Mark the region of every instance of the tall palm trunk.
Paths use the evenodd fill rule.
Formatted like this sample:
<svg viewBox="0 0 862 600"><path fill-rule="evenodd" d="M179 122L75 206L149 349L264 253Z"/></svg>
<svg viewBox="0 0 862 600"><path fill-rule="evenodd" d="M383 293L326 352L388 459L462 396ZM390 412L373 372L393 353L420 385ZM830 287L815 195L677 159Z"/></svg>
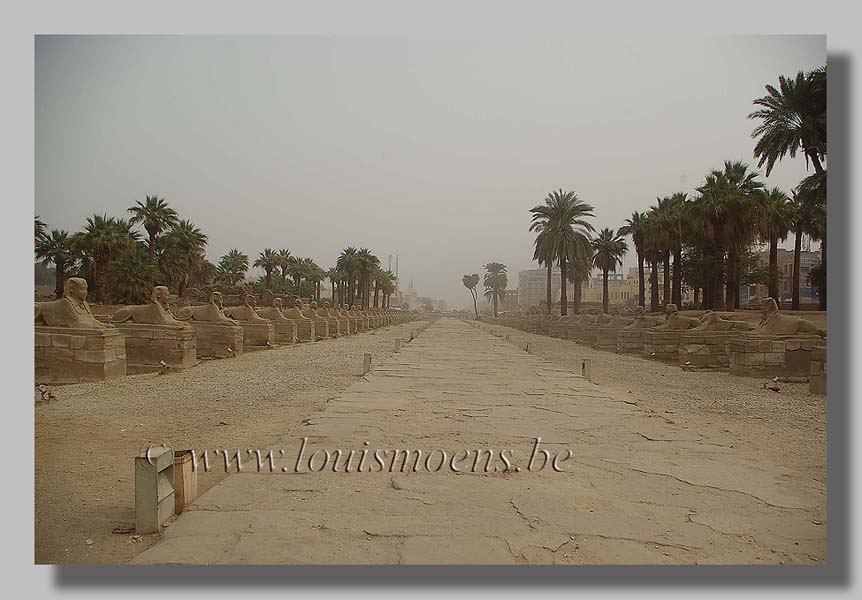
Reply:
<svg viewBox="0 0 862 600"><path fill-rule="evenodd" d="M727 260L726 275L727 281L726 286L726 291L725 310L731 312L735 310L738 294L738 265L737 252L735 248L731 248L728 252Z"/></svg>
<svg viewBox="0 0 862 600"><path fill-rule="evenodd" d="M148 260L150 265L155 265L155 255L156 231L148 231L149 241L148 256Z"/></svg>
<svg viewBox="0 0 862 600"><path fill-rule="evenodd" d="M700 295L700 288L695 286L694 291L694 303L697 308L697 304L698 306Z"/></svg>
<svg viewBox="0 0 862 600"><path fill-rule="evenodd" d="M711 310L723 310L725 297L723 284L724 282L724 252L718 249L713 249L710 263L712 271L710 296L712 300Z"/></svg>
<svg viewBox="0 0 862 600"><path fill-rule="evenodd" d="M682 251L679 247L674 250L673 265L672 296L672 302L681 308L682 306L681 288L682 266Z"/></svg>
<svg viewBox="0 0 862 600"><path fill-rule="evenodd" d="M546 298L547 310L549 315L551 314L552 298L552 261L547 262L547 270L546 293Z"/></svg>
<svg viewBox="0 0 862 600"><path fill-rule="evenodd" d="M477 303L477 293L475 289L476 288L471 288L470 290L473 298L474 304L474 309L476 320L478 321L479 319Z"/></svg>
<svg viewBox="0 0 862 600"><path fill-rule="evenodd" d="M496 318L498 315L498 299L497 290L494 290L493 295L492 293L493 305L494 317Z"/></svg>
<svg viewBox="0 0 862 600"><path fill-rule="evenodd" d="M603 284L602 305L602 309L604 313L608 313L609 305L608 269L603 269Z"/></svg>
<svg viewBox="0 0 862 600"><path fill-rule="evenodd" d="M650 306L650 312L657 312L659 309L659 300L658 277L657 259L654 255L650 260L651 273L650 274L650 289L651 293Z"/></svg>
<svg viewBox="0 0 862 600"><path fill-rule="evenodd" d="M776 300L776 302L780 304L780 295L778 283L778 242L777 238L770 239L769 248L769 265L768 288L768 295Z"/></svg>
<svg viewBox="0 0 862 600"><path fill-rule="evenodd" d="M564 256L560 261L561 275L561 293L560 291L561 316L567 316L567 306L568 302L567 295L567 262ZM550 307L549 305L549 314L551 314Z"/></svg>
<svg viewBox="0 0 862 600"><path fill-rule="evenodd" d="M792 287L791 304L792 310L799 310L800 300L800 264L802 233L802 224L801 221L796 224L795 234L793 267L792 276Z"/></svg>
<svg viewBox="0 0 862 600"><path fill-rule="evenodd" d="M55 294L58 299L62 298L65 279L65 270L66 262L61 258L55 256L54 259L56 269L55 272Z"/></svg>
<svg viewBox="0 0 862 600"><path fill-rule="evenodd" d="M100 259L94 259L93 264L95 287L95 298L98 303L104 303L107 295L107 290L108 270L107 265L108 261L105 257Z"/></svg>
<svg viewBox="0 0 862 600"><path fill-rule="evenodd" d="M670 262L670 252L665 252L663 259L663 271L664 275L663 280L663 292L662 305L665 306L671 302L670 298L671 292Z"/></svg>
<svg viewBox="0 0 862 600"><path fill-rule="evenodd" d="M637 254L638 266L638 305L645 308L645 286L646 284L645 279L644 258L642 253L638 250Z"/></svg>

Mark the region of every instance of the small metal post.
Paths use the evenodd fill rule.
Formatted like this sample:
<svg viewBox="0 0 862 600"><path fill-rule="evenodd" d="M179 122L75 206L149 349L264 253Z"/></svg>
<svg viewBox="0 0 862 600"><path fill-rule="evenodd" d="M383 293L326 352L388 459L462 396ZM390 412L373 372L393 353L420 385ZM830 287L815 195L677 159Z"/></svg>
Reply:
<svg viewBox="0 0 862 600"><path fill-rule="evenodd" d="M400 349L401 340L400 339L396 339L395 342L395 352L398 352Z"/></svg>
<svg viewBox="0 0 862 600"><path fill-rule="evenodd" d="M371 369L371 354L369 353L364 353L363 371L363 375L367 374Z"/></svg>
<svg viewBox="0 0 862 600"><path fill-rule="evenodd" d="M591 359L581 359L581 375L587 379L588 381L592 382L591 373Z"/></svg>

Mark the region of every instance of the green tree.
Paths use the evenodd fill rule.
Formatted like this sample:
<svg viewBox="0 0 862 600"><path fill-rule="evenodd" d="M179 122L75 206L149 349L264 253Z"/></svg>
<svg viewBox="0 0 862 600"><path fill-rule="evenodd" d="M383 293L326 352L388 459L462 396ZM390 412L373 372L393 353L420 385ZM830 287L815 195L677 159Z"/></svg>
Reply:
<svg viewBox="0 0 862 600"><path fill-rule="evenodd" d="M236 285L244 279L249 266L249 256L237 249L231 249L229 252L221 257L217 266L217 273L216 278L220 283L224 283L228 285Z"/></svg>
<svg viewBox="0 0 862 600"><path fill-rule="evenodd" d="M37 238L35 253L36 258L46 266L53 264L55 268L55 294L57 298L61 298L66 277L66 271L73 259L70 234L64 230L52 229L49 235L43 234L41 238Z"/></svg>
<svg viewBox="0 0 862 600"><path fill-rule="evenodd" d="M616 267L622 264L622 259L627 251L627 246L621 235L608 228L603 228L592 242L593 254L593 265L601 270L603 279L603 293L602 302L603 312L607 313L609 308L608 277L609 272L616 272Z"/></svg>
<svg viewBox="0 0 862 600"><path fill-rule="evenodd" d="M208 263L205 258L205 250L208 240L207 236L189 220L181 219L164 236L168 238L169 243L181 258L181 271L178 289L178 295L183 296L187 288L193 280L200 280L205 281L215 273L208 273L215 270L208 267Z"/></svg>
<svg viewBox="0 0 862 600"><path fill-rule="evenodd" d="M625 225L619 228L617 234L620 236L631 236L637 254L638 272L638 303L641 307L645 307L645 283L644 256L644 235L645 217L644 213L634 211L631 216L626 220Z"/></svg>
<svg viewBox="0 0 862 600"><path fill-rule="evenodd" d="M768 295L780 303L778 259L778 243L786 239L794 226L794 208L787 195L778 188L775 187L764 193L760 206L759 215L759 237L769 245L768 274Z"/></svg>
<svg viewBox="0 0 862 600"><path fill-rule="evenodd" d="M556 262L560 265L561 275L561 290L560 295L561 315L567 315L568 300L567 295L567 284L571 267L578 259L591 256L589 233L594 230L587 219L593 217L593 207L580 201L574 192L560 189L549 194L542 205L538 205L530 210L532 216L530 230L538 233L536 244L536 255L540 255L544 261Z"/></svg>
<svg viewBox="0 0 862 600"><path fill-rule="evenodd" d="M136 200L136 204L127 210L133 215L129 222L134 225L141 224L148 234L148 261L150 265L155 265L156 239L159 234L177 225L179 221L179 217L176 211L169 207L165 199L155 196L146 196L144 203Z"/></svg>
<svg viewBox="0 0 862 600"><path fill-rule="evenodd" d="M108 280L111 262L122 253L131 249L137 240L127 221L97 214L88 218L83 231L75 237L75 244L87 256L88 262L92 269L95 286L95 296L96 302L103 303L107 301L108 287Z"/></svg>
<svg viewBox="0 0 862 600"><path fill-rule="evenodd" d="M477 304L477 292L476 288L480 280L479 274L465 274L462 278L463 285L469 290L473 299L476 319L479 320Z"/></svg>
<svg viewBox="0 0 862 600"><path fill-rule="evenodd" d="M363 309L369 308L369 297L371 276L375 269L379 267L380 263L378 258L374 255L366 248L361 248L357 254L359 277L360 275L360 285L362 296L361 305Z"/></svg>
<svg viewBox="0 0 862 600"><path fill-rule="evenodd" d="M256 267L263 268L265 272L265 281L266 289L272 290L272 276L275 269L279 267L280 260L277 252L274 251L270 248L265 248L259 255L252 266Z"/></svg>
<svg viewBox="0 0 862 600"><path fill-rule="evenodd" d="M120 254L110 265L110 299L114 302L126 304L136 304L149 302L153 287L153 282L157 280L159 273L157 267L149 262L148 251L141 242L135 244L133 248Z"/></svg>
<svg viewBox="0 0 862 600"><path fill-rule="evenodd" d="M358 251L353 247L347 247L342 251L337 260L336 267L346 275L346 303L354 306L356 293L355 286L355 280L359 267L358 259L357 255Z"/></svg>
<svg viewBox="0 0 862 600"><path fill-rule="evenodd" d="M508 283L506 265L496 262L490 262L484 266L486 271L483 283L485 290L484 295L493 305L494 318L498 316L498 302L505 300L505 293Z"/></svg>

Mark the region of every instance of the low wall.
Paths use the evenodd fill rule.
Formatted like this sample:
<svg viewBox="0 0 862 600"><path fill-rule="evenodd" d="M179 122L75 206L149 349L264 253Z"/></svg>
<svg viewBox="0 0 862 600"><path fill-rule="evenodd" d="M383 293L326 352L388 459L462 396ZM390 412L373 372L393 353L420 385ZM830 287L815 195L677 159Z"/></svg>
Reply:
<svg viewBox="0 0 862 600"><path fill-rule="evenodd" d="M804 336L774 336L770 337L740 336L731 340L729 349L730 357L729 363L731 372L737 374L759 376L810 376L810 362L813 349L824 341L818 336Z"/></svg>
<svg viewBox="0 0 862 600"><path fill-rule="evenodd" d="M35 326L35 382L40 383L48 383L59 384L106 380L126 376L126 352L124 335L116 328L96 329L83 329L59 327Z"/></svg>
<svg viewBox="0 0 862 600"><path fill-rule="evenodd" d="M155 372L161 368L161 361L175 369L182 369L192 367L197 363L195 331L191 325L185 325L181 327L165 325L127 323L116 323L115 327L125 335L127 373Z"/></svg>

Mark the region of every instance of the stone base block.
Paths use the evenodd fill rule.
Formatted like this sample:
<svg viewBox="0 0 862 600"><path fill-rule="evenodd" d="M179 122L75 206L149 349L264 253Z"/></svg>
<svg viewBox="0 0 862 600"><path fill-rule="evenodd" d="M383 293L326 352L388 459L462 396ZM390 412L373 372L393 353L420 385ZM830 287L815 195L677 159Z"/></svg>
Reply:
<svg viewBox="0 0 862 600"><path fill-rule="evenodd" d="M273 321L274 329L274 337L275 343L285 345L291 345L297 343L297 329L295 321Z"/></svg>
<svg viewBox="0 0 862 600"><path fill-rule="evenodd" d="M679 345L679 363L681 367L697 369L724 369L729 367L729 349L730 341L740 335L736 330L727 332L716 332L686 333L682 335Z"/></svg>
<svg viewBox="0 0 862 600"><path fill-rule="evenodd" d="M275 342L275 334L273 322L269 321L265 323L245 321L240 321L239 323L243 331L243 345L245 350L260 349L271 349Z"/></svg>
<svg viewBox="0 0 862 600"><path fill-rule="evenodd" d="M618 338L621 327L615 326L604 325L598 327L596 331L595 347L598 349L615 351L618 346Z"/></svg>
<svg viewBox="0 0 862 600"><path fill-rule="evenodd" d="M116 328L125 335L127 373L155 372L162 368L161 362L174 369L185 369L197 364L195 331L191 325L176 326L166 325L125 323L115 323Z"/></svg>
<svg viewBox="0 0 862 600"><path fill-rule="evenodd" d="M617 351L621 353L642 353L644 348L644 343L643 334L646 329L624 329L619 330L617 338Z"/></svg>
<svg viewBox="0 0 862 600"><path fill-rule="evenodd" d="M596 346L600 325L586 325L581 327L580 334L580 343L590 346Z"/></svg>
<svg viewBox="0 0 862 600"><path fill-rule="evenodd" d="M238 325L201 321L190 321L195 333L197 357L210 358L229 358L242 353L244 348L242 327Z"/></svg>
<svg viewBox="0 0 862 600"><path fill-rule="evenodd" d="M812 351L810 363L809 391L812 393L826 395L827 391L827 376L826 363L827 351L826 346L821 345L815 347Z"/></svg>
<svg viewBox="0 0 862 600"><path fill-rule="evenodd" d="M813 350L823 340L818 336L783 336L761 337L740 335L731 340L729 348L729 362L731 373L756 376L810 376L810 363Z"/></svg>
<svg viewBox="0 0 862 600"><path fill-rule="evenodd" d="M126 376L126 351L124 335L117 328L99 329L78 329L59 327L35 326L35 383L62 384L104 380Z"/></svg>
<svg viewBox="0 0 862 600"><path fill-rule="evenodd" d="M313 342L317 340L314 322L310 320L295 320L297 340L299 342Z"/></svg>
<svg viewBox="0 0 862 600"><path fill-rule="evenodd" d="M660 360L677 363L679 359L679 347L682 335L686 332L683 330L646 330L643 334L644 345L643 346L643 353L648 357Z"/></svg>

